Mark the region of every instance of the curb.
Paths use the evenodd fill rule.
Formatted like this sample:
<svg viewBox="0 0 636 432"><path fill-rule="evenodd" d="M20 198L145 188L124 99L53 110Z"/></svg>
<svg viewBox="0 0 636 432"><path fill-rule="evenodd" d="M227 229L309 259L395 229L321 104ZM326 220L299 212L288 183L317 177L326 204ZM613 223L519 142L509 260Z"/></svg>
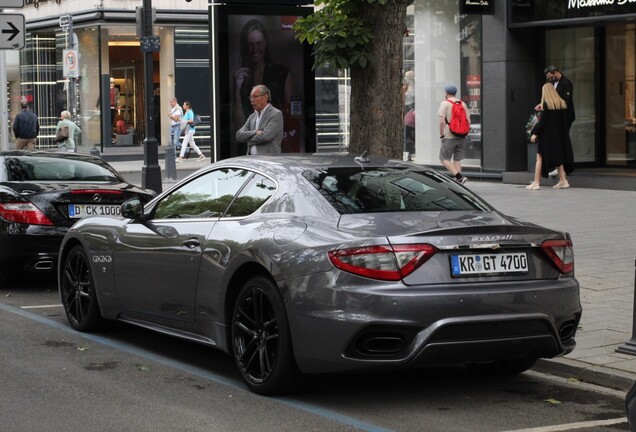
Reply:
<svg viewBox="0 0 636 432"><path fill-rule="evenodd" d="M539 359L532 369L534 371L548 374L564 378L573 378L579 381L617 390L627 392L632 386L636 379L636 373L630 373L603 366L595 365L576 360L564 358L558 358L554 359Z"/></svg>

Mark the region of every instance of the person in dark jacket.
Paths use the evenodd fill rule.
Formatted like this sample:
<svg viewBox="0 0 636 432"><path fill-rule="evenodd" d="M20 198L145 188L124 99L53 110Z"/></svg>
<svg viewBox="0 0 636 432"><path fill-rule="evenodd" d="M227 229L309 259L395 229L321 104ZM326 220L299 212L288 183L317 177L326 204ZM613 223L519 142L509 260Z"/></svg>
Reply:
<svg viewBox="0 0 636 432"><path fill-rule="evenodd" d="M547 178L550 171L556 167L560 181L552 188L559 189L566 189L570 186L565 175L571 173L574 169L574 160L572 147L569 134L567 107L566 101L560 97L552 83L548 82L543 85L541 102L542 108L540 119L531 132L531 142L537 143L537 157L533 182L525 188L533 191L540 189L540 181L541 177Z"/></svg>
<svg viewBox="0 0 636 432"><path fill-rule="evenodd" d="M40 127L38 119L34 113L30 111L27 102L21 103L22 111L14 118L13 129L16 140L16 150L22 150L24 149L32 151L35 149L36 142Z"/></svg>
<svg viewBox="0 0 636 432"><path fill-rule="evenodd" d="M558 94L567 104L567 113L568 133L569 133L571 126L575 119L575 112L573 100L573 93L574 91L572 82L554 66L550 64L544 71L547 81L553 84Z"/></svg>

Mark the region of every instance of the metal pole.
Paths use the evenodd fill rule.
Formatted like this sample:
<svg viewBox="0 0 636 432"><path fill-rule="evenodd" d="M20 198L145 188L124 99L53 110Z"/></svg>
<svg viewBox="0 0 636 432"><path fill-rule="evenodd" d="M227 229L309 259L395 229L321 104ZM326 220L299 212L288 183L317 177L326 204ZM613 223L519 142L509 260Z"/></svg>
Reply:
<svg viewBox="0 0 636 432"><path fill-rule="evenodd" d="M632 325L632 336L630 340L617 348L615 351L621 353L627 354L636 355L636 269L635 271L634 294L633 312ZM636 267L636 259L635 261L635 269Z"/></svg>
<svg viewBox="0 0 636 432"><path fill-rule="evenodd" d="M145 94L145 105L146 109L145 124L146 128L145 132L144 147L144 165L142 168L142 187L151 189L158 193L162 192L161 169L158 163L158 144L155 135L155 119L154 104L152 100L154 89L153 83L154 67L153 52L146 50L144 54ZM148 37L153 36L152 8L152 4L151 0L143 0L143 10L142 14L143 22L143 36Z"/></svg>
<svg viewBox="0 0 636 432"><path fill-rule="evenodd" d="M6 55L4 50L0 50L0 127L0 149L4 151L9 150L9 130L8 111L7 80Z"/></svg>

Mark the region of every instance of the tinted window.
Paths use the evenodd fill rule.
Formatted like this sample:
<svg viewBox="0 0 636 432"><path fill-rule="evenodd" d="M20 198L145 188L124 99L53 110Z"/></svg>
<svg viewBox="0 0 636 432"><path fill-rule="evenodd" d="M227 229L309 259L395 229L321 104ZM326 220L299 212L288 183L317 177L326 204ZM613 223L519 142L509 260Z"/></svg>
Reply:
<svg viewBox="0 0 636 432"><path fill-rule="evenodd" d="M220 217L242 186L253 174L247 170L229 168L217 170L204 174L189 182L162 199L156 208L154 218L197 218Z"/></svg>
<svg viewBox="0 0 636 432"><path fill-rule="evenodd" d="M335 168L305 171L304 175L334 207L338 211L343 214L378 212L435 211L464 210L484 210L489 209L488 205L448 178L432 170L416 171L409 168L355 168Z"/></svg>
<svg viewBox="0 0 636 432"><path fill-rule="evenodd" d="M7 158L7 168L9 180L15 181L121 181L111 170L92 162L67 158L44 157L32 156L18 157Z"/></svg>
<svg viewBox="0 0 636 432"><path fill-rule="evenodd" d="M247 216L253 213L257 210L273 195L276 190L276 184L271 180L261 175L256 174L241 192L228 210L225 216L232 217Z"/></svg>

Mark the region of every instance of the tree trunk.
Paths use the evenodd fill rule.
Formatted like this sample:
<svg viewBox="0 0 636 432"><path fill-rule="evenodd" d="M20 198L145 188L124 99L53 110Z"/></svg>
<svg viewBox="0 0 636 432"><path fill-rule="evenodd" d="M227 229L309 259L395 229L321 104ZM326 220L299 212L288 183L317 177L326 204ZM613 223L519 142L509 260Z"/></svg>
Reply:
<svg viewBox="0 0 636 432"><path fill-rule="evenodd" d="M402 159L403 147L403 103L401 89L402 85L403 39L406 29L405 20L407 7L413 0L390 0L384 5L377 3L363 5L361 12L362 18L371 24L374 36L370 50L375 59L374 63L364 68L351 68L351 130L349 150L351 154L360 154L367 150L369 155Z"/></svg>

